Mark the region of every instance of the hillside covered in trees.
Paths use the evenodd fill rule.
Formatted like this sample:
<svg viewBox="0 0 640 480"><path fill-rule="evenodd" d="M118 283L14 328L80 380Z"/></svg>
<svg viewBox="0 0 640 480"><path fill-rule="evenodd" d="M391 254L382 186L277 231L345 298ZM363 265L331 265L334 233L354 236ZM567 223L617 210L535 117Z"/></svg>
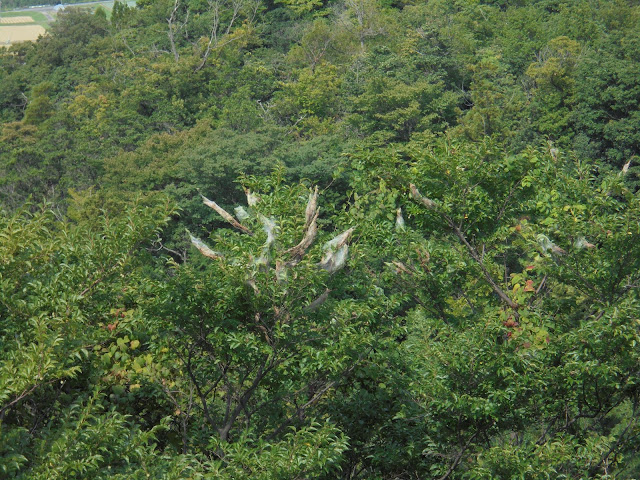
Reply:
<svg viewBox="0 0 640 480"><path fill-rule="evenodd" d="M112 11L67 9L59 13L47 36L0 50L0 477L25 479L496 479L640 479L640 128L640 3L630 0L334 0L139 0L135 8L116 2Z"/></svg>

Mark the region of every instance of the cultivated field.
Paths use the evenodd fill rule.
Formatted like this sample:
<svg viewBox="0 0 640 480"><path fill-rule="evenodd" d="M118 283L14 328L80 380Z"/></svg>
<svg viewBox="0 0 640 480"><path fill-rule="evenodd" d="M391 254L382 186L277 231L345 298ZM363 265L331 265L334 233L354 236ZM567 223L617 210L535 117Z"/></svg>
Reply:
<svg viewBox="0 0 640 480"><path fill-rule="evenodd" d="M40 35L44 35L46 31L41 25L30 25L8 26L4 25L0 27L0 45L7 45L24 41L35 41Z"/></svg>
<svg viewBox="0 0 640 480"><path fill-rule="evenodd" d="M44 35L48 26L48 18L43 12L29 12L24 11L20 12L2 12L0 15L0 47L10 45L18 42L29 41L35 41L40 35Z"/></svg>
<svg viewBox="0 0 640 480"><path fill-rule="evenodd" d="M0 24L13 24L30 23L34 23L34 19L32 17L28 16L17 16L13 17L1 17L0 20Z"/></svg>
<svg viewBox="0 0 640 480"><path fill-rule="evenodd" d="M25 41L35 41L40 35L44 35L49 26L55 19L59 10L57 6L41 6L27 8L14 11L0 13L0 48L15 43ZM100 6L104 8L109 16L113 7L114 2L110 0L105 1L91 2L80 4L67 5L66 7L75 8L75 7L95 9ZM135 6L135 0L129 0L125 2L130 6Z"/></svg>

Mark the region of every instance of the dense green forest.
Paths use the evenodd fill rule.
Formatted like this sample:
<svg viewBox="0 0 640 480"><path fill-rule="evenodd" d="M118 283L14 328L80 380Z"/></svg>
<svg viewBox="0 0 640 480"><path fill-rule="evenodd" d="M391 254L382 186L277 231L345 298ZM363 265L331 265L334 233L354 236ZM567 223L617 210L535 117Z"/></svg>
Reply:
<svg viewBox="0 0 640 480"><path fill-rule="evenodd" d="M0 50L0 477L26 479L515 479L640 479L640 74L640 1L624 0L139 0L135 8L116 2L112 11L69 9L59 13L47 36Z"/></svg>

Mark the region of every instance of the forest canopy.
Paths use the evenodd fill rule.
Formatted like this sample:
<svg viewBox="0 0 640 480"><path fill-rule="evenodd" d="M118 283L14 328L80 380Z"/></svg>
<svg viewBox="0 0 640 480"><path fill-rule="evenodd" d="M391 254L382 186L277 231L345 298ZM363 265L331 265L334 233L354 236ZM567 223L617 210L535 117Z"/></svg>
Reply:
<svg viewBox="0 0 640 480"><path fill-rule="evenodd" d="M627 0L450 1L312 0L140 0L135 7L116 1L112 9L67 8L59 13L46 36L0 50L0 477L28 479L84 478L383 479L640 478L640 282L639 111L640 5Z"/></svg>

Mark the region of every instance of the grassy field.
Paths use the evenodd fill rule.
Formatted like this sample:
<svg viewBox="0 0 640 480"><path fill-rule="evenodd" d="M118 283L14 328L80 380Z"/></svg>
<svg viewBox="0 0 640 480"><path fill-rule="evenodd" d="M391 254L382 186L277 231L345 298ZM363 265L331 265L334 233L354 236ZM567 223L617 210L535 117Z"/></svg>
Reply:
<svg viewBox="0 0 640 480"><path fill-rule="evenodd" d="M39 12L33 12L18 11L14 12L4 12L0 13L0 22L2 25L14 23L28 23L18 19L30 18L29 23L35 23L44 25L48 23L47 17L43 13Z"/></svg>

